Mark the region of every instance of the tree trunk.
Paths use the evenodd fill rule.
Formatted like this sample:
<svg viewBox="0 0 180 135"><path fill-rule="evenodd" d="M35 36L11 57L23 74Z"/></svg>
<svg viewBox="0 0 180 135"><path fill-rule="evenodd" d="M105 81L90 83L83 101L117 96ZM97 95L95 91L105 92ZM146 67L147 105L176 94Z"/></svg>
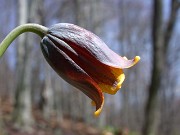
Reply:
<svg viewBox="0 0 180 135"><path fill-rule="evenodd" d="M17 67L16 71L17 75L17 80L15 98L15 102L14 117L15 125L23 130L30 131L33 120L31 109L31 60L30 56L31 52L30 51L30 47L29 47L32 41L31 40L28 36L27 38L27 34L24 34L20 36L18 40L17 53ZM28 13L29 9L28 0L19 0L19 25L24 24L28 22Z"/></svg>
<svg viewBox="0 0 180 135"><path fill-rule="evenodd" d="M163 68L165 63L164 64L165 59L163 49L163 41L162 36L163 38L162 27L162 1L160 0L154 0L153 27L152 33L153 41L153 63L152 76L151 83L149 89L149 93L145 110L145 120L143 132L143 135L155 135L156 133L157 128L158 112L157 108L158 100L158 92L160 88L161 77Z"/></svg>
<svg viewBox="0 0 180 135"><path fill-rule="evenodd" d="M153 23L152 35L153 45L153 62L151 82L149 89L149 93L145 110L145 118L144 125L142 133L144 135L155 135L157 130L159 117L158 114L159 113L157 108L158 106L158 93L162 87L163 83L162 84L165 75L167 71L168 67L167 55L167 51L172 34L174 26L176 19L178 9L180 5L178 1L176 0L172 0L171 3L171 11L167 27L166 28L164 32L163 29L163 24L162 20L163 16L163 0L154 0L154 4Z"/></svg>
<svg viewBox="0 0 180 135"><path fill-rule="evenodd" d="M42 95L44 99L43 112L45 118L48 119L49 119L52 113L54 103L54 99L52 86L51 79L50 67L48 67L48 64L45 69L45 87L43 91Z"/></svg>

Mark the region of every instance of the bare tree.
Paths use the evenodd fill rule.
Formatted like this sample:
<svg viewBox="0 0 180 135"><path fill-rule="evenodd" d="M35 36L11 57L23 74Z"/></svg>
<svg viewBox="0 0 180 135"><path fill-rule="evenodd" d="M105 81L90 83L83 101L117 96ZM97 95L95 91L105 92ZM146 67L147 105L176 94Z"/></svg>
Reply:
<svg viewBox="0 0 180 135"><path fill-rule="evenodd" d="M149 89L149 93L145 110L145 120L142 134L145 135L155 135L157 130L158 122L158 111L157 107L158 103L158 93L160 90L162 86L161 86L163 79L164 75L168 69L167 52L175 23L176 22L177 12L179 8L180 4L178 0L171 0L171 11L167 25L164 31L163 28L164 25L163 20L163 0L154 0L154 4L153 9L154 7L153 16L152 34L153 48L153 62L151 82Z"/></svg>
<svg viewBox="0 0 180 135"><path fill-rule="evenodd" d="M33 119L31 109L31 66L31 62L29 46L30 46L31 40L28 36L27 38L27 34L23 34L18 40L17 53L17 62L16 66L17 66L16 70L17 76L16 74L17 80L15 98L14 122L15 121L17 127L24 130L28 130L32 129L30 128L33 121ZM28 0L19 0L19 25L23 24L28 22L29 10Z"/></svg>
<svg viewBox="0 0 180 135"><path fill-rule="evenodd" d="M43 111L45 118L50 118L51 115L54 108L53 109L54 101L53 90L52 86L51 77L50 67L46 65L45 70L46 74L45 72L45 85L43 90L42 91L42 95L44 100Z"/></svg>
<svg viewBox="0 0 180 135"><path fill-rule="evenodd" d="M17 126L22 129L25 130L30 130L33 122L32 109L31 97L32 85L31 87L32 81L32 62L33 58L32 51L32 47L35 41L31 39L35 38L30 34L22 34L18 41L17 54L17 65L16 63L17 82L15 100L14 120ZM34 0L30 1L26 0L19 0L19 25L27 23L31 21L39 23L38 4L39 0L38 1Z"/></svg>

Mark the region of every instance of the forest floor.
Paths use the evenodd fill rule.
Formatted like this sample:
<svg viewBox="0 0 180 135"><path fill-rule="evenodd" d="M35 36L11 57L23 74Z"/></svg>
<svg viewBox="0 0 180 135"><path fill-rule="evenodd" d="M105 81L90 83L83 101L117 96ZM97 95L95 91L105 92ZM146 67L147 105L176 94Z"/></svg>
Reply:
<svg viewBox="0 0 180 135"><path fill-rule="evenodd" d="M0 102L0 120L1 118L0 125L0 135L113 135L113 133L103 131L95 127L89 125L81 121L79 121L75 122L68 118L63 118L63 122L58 122L57 118L53 117L51 119L47 120L44 119L41 112L37 109L33 109L33 114L35 119L31 130L24 132L15 126L13 122L12 123L12 118L13 106L11 102L7 100L5 100ZM116 135L120 135L122 134L118 134Z"/></svg>

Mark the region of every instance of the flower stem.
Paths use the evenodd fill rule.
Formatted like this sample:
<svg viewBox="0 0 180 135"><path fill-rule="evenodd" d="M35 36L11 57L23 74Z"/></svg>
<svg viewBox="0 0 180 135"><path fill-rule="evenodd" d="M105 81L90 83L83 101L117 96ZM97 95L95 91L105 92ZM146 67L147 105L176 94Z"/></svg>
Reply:
<svg viewBox="0 0 180 135"><path fill-rule="evenodd" d="M6 37L0 44L0 59L5 52L11 43L21 34L27 32L32 32L38 34L41 38L45 35L47 34L48 28L45 27L41 25L37 24L30 23L28 24L24 24L17 27L9 33Z"/></svg>

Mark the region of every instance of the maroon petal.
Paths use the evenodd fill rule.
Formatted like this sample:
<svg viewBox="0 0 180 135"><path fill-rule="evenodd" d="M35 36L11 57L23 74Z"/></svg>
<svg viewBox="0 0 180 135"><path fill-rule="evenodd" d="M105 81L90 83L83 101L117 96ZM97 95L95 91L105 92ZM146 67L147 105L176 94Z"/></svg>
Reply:
<svg viewBox="0 0 180 135"><path fill-rule="evenodd" d="M128 68L135 64L139 61L139 57L135 57L134 59L130 60L125 59L114 52L98 37L94 34L76 25L72 24L65 23L62 23L54 25L49 29L48 33L62 40L68 44L70 44L73 49L79 54L86 55L90 60L95 62L98 61L104 64L112 67L124 69L122 68Z"/></svg>
<svg viewBox="0 0 180 135"><path fill-rule="evenodd" d="M76 64L80 66L100 87L102 91L111 94L115 94L121 87L121 85L124 80L125 76L123 73L122 68L127 68L137 63L137 57L133 60L128 60L118 55L108 48L106 44L94 34L84 29L72 24L58 24L49 29L49 34L47 34L47 36L59 49L65 51L72 60L76 62Z"/></svg>
<svg viewBox="0 0 180 135"><path fill-rule="evenodd" d="M125 78L122 68L128 68L136 64L141 58L138 56L131 60L129 60L125 57L121 57L110 49L108 47L102 40L92 33L82 28L72 24L60 23L62 24L57 24L53 26L49 29L48 34L43 38L41 46L43 53L45 57L48 62L59 75L68 82L74 86L78 88L88 96L95 102L96 106L96 110L95 115L98 115L100 112L104 103L104 98L101 92L105 92L111 94L115 94L121 87L121 85Z"/></svg>
<svg viewBox="0 0 180 135"><path fill-rule="evenodd" d="M46 59L53 69L65 80L72 85L78 88L79 89L90 98L95 102L96 106L96 110L95 115L99 115L100 112L104 103L104 98L102 92L98 86L90 76L79 66L68 56L68 54L56 46L48 37L44 37L42 40L41 45L42 51ZM64 42L60 43L63 44L63 43Z"/></svg>

